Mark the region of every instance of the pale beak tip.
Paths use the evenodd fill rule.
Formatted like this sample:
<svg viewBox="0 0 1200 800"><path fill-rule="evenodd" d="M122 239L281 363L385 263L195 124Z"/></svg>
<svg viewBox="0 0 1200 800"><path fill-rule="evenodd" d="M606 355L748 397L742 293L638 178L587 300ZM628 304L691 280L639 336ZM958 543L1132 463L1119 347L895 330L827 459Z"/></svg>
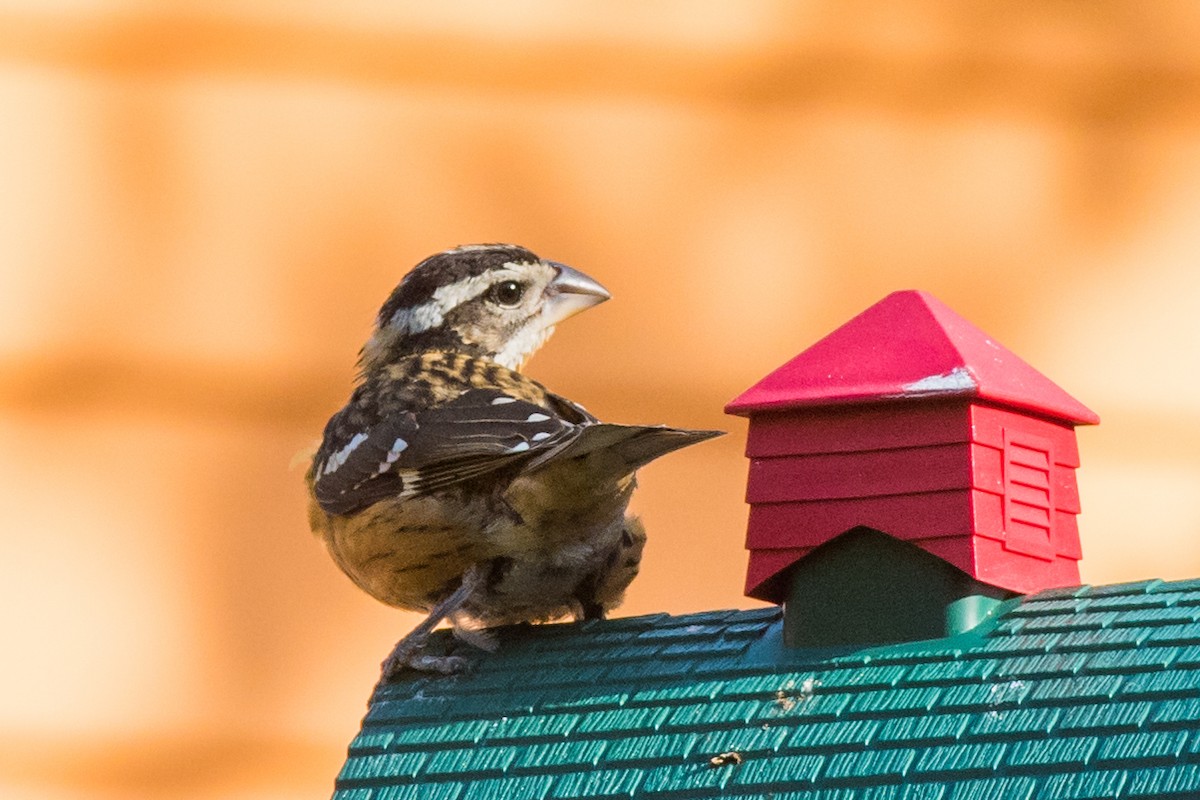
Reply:
<svg viewBox="0 0 1200 800"><path fill-rule="evenodd" d="M611 298L611 293L602 285L587 275L564 264L557 262L547 262L559 272L550 285L559 293L591 296L593 304L603 302Z"/></svg>

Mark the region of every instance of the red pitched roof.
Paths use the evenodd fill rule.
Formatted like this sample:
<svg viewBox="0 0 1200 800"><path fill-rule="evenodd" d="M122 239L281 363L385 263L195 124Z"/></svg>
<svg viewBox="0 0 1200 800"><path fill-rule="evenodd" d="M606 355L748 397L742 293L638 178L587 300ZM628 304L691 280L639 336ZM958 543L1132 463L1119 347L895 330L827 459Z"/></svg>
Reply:
<svg viewBox="0 0 1200 800"><path fill-rule="evenodd" d="M1036 413L1073 424L1096 424L1099 417L1032 367L928 293L910 290L896 292L881 300L755 384L727 405L726 412L745 416L752 412L843 403L864 403L926 397L971 397Z"/></svg>

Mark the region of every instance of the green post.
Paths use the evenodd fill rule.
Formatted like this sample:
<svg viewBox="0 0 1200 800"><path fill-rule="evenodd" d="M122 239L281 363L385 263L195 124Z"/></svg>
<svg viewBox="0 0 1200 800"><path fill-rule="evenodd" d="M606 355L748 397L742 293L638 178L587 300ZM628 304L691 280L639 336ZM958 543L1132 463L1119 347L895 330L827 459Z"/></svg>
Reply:
<svg viewBox="0 0 1200 800"><path fill-rule="evenodd" d="M945 612L945 636L952 636L967 632L982 623L989 615L995 609L1005 601L1006 597L995 597L977 594L962 597L949 603Z"/></svg>
<svg viewBox="0 0 1200 800"><path fill-rule="evenodd" d="M992 609L1015 594L978 581L918 547L867 528L857 528L827 543L796 563L789 577L790 586L784 614L784 641L787 647L840 647L850 645L868 646L935 639L968 631L984 620Z"/></svg>

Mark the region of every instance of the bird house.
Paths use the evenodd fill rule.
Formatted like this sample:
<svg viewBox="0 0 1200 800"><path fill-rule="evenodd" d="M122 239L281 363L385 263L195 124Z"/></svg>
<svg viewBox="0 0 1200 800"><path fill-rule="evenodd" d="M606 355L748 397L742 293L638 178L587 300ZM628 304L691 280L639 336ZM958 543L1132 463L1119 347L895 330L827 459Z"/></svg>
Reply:
<svg viewBox="0 0 1200 800"><path fill-rule="evenodd" d="M432 634L432 649L471 658L473 669L455 676L403 671L378 684L336 783L335 800L654 800L726 797L861 800L1200 797L1200 690L1200 580L1050 588L1018 597L1019 591L1077 581L1073 427L1097 417L927 294L895 293L762 381L730 406L750 417L750 591L785 606L497 628L498 650L484 653L444 631Z"/></svg>
<svg viewBox="0 0 1200 800"><path fill-rule="evenodd" d="M854 529L869 529L916 546L981 584L1008 593L1024 593L1079 583L1080 542L1075 519L1080 510L1075 471L1079 463L1074 427L1099 422L1098 416L986 334L925 292L904 291L891 294L762 379L726 406L728 412L749 417L747 501L750 505L747 544L750 554L746 594L781 603L788 591L786 573L821 547Z"/></svg>

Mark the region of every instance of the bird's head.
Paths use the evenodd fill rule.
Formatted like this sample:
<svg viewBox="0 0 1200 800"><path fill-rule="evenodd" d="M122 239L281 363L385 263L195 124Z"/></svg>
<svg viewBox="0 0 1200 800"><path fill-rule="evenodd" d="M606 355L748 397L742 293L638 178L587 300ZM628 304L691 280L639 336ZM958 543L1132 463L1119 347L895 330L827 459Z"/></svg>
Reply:
<svg viewBox="0 0 1200 800"><path fill-rule="evenodd" d="M548 339L557 323L611 297L597 281L561 263L545 260L524 248L506 243L458 246L425 259L404 277L380 309L375 330L362 351L361 362L364 373L411 353L433 350L449 350L487 357L515 371Z"/></svg>

